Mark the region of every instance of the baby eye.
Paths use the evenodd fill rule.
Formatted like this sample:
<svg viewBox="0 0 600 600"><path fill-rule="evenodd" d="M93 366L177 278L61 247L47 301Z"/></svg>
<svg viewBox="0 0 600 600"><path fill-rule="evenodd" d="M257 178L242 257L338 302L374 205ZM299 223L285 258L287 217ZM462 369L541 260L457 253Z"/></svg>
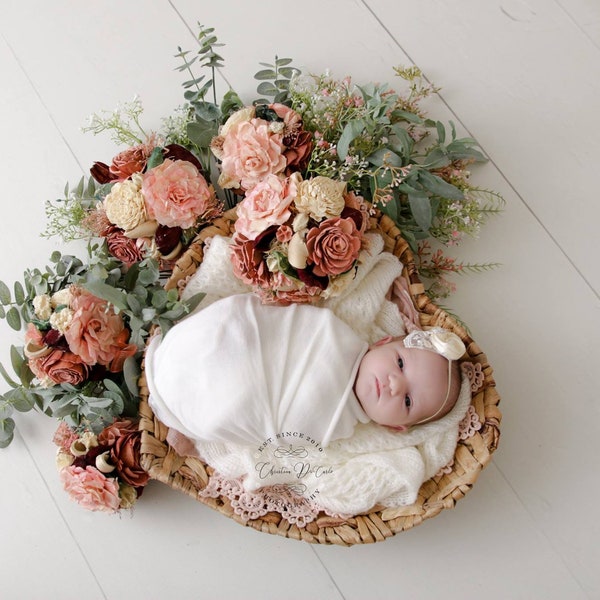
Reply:
<svg viewBox="0 0 600 600"><path fill-rule="evenodd" d="M412 404L412 402L411 398L407 395L405 398L405 406L408 408L410 408Z"/></svg>
<svg viewBox="0 0 600 600"><path fill-rule="evenodd" d="M402 357L398 357L398 361L397 362L400 369L402 370L404 365Z"/></svg>

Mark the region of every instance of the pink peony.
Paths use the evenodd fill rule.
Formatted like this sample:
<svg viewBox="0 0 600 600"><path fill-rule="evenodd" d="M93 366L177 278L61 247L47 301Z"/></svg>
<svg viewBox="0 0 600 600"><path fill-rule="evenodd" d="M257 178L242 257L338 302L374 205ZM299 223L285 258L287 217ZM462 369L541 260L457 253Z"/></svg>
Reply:
<svg viewBox="0 0 600 600"><path fill-rule="evenodd" d="M306 243L309 254L308 258L309 262L314 264L313 273L319 277L333 275L339 275L349 270L358 256L361 246L362 238L353 219L336 217L325 220L319 226L309 230L306 239Z"/></svg>
<svg viewBox="0 0 600 600"><path fill-rule="evenodd" d="M84 468L72 465L64 468L60 472L60 478L66 491L71 498L88 510L115 513L120 507L119 484L115 478L107 478L93 466L88 466Z"/></svg>
<svg viewBox="0 0 600 600"><path fill-rule="evenodd" d="M227 187L241 187L246 190L250 190L268 175L282 173L286 167L286 161L283 155L284 148L281 134L272 133L269 129L269 123L263 120L254 118L249 121L244 121L235 125L226 133L223 145L221 183Z"/></svg>
<svg viewBox="0 0 600 600"><path fill-rule="evenodd" d="M238 206L237 211L237 220L235 224L236 231L244 236L249 240L255 240L257 236L271 226L284 224L292 216L289 208L297 193L297 186L291 179L283 180L274 175L270 174L250 191Z"/></svg>
<svg viewBox="0 0 600 600"><path fill-rule="evenodd" d="M129 331L126 327L120 314L116 313L105 301L80 288L75 288L71 306L73 313L73 318L65 333L65 337L72 352L78 355L85 364L90 365L100 364L106 366L109 371L118 373L122 370L125 359L135 354L137 350L136 344L128 344L129 336Z"/></svg>
<svg viewBox="0 0 600 600"><path fill-rule="evenodd" d="M200 217L206 220L216 217L220 212L219 204L204 178L193 164L187 161L166 159L163 163L147 172L143 177L142 190L149 215L161 224L170 227L192 228Z"/></svg>

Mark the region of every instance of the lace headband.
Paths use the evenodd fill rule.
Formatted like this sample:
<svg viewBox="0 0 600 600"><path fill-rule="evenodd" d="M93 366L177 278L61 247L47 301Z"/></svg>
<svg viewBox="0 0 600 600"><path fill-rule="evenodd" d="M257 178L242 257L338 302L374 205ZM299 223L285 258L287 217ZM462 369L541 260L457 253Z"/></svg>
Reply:
<svg viewBox="0 0 600 600"><path fill-rule="evenodd" d="M427 330L415 330L405 337L403 341L404 347L422 349L435 352L448 359L448 386L446 396L444 401L438 410L432 415L416 423L415 425L434 420L442 411L446 405L450 396L452 375L451 365L451 361L459 359L466 352L466 347L460 338L454 333L438 327Z"/></svg>

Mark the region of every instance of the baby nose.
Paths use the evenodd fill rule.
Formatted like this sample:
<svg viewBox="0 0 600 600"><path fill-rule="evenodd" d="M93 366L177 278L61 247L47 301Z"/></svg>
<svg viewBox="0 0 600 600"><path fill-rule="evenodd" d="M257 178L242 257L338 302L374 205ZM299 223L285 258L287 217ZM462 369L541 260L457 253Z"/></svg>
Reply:
<svg viewBox="0 0 600 600"><path fill-rule="evenodd" d="M390 393L394 396L405 396L405 384L404 379L402 376L395 374L391 374L389 377L389 383Z"/></svg>

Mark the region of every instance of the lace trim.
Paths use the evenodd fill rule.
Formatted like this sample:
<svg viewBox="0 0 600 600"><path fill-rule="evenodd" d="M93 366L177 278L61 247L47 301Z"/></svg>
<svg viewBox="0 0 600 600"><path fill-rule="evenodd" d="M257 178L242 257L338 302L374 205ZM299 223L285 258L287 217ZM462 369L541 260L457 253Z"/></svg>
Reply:
<svg viewBox="0 0 600 600"><path fill-rule="evenodd" d="M256 519L265 515L269 512L275 511L291 524L302 527L315 520L321 509L317 506L296 493L287 485L276 485L263 488L255 492L249 492L244 489L240 479L228 479L216 472L210 478L206 487L198 492L199 497L216 498L220 496L228 497L235 514L245 521Z"/></svg>
<svg viewBox="0 0 600 600"><path fill-rule="evenodd" d="M471 362L463 362L461 365L462 373L468 378L471 383L471 391L474 393L478 391L483 385L484 381L484 374L480 363L474 364Z"/></svg>
<svg viewBox="0 0 600 600"><path fill-rule="evenodd" d="M482 424L474 407L470 405L464 418L459 424L459 439L465 440L472 436L482 428Z"/></svg>

